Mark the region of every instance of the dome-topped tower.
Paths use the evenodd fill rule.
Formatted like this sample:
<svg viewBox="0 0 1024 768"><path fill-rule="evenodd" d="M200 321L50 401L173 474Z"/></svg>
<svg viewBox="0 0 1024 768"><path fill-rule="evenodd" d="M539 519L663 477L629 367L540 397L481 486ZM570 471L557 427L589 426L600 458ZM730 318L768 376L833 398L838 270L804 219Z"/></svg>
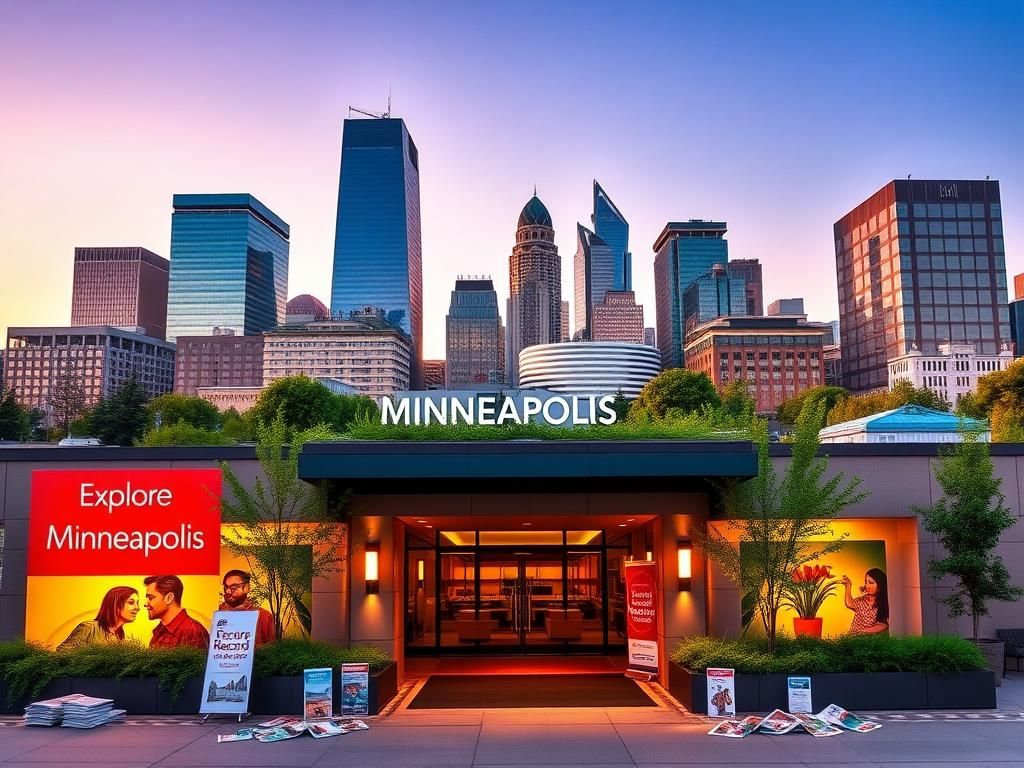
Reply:
<svg viewBox="0 0 1024 768"><path fill-rule="evenodd" d="M552 227L552 220L549 211L535 193L524 207L519 217L518 223L518 227L531 226L539 226Z"/></svg>

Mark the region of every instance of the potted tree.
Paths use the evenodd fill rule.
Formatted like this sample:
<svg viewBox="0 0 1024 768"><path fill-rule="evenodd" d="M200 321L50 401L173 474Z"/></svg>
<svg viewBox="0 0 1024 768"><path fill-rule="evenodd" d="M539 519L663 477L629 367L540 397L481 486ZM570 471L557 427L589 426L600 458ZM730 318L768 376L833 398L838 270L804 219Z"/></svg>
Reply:
<svg viewBox="0 0 1024 768"><path fill-rule="evenodd" d="M794 620L794 636L822 637L822 619L817 615L825 599L834 593L840 581L831 578L830 566L805 564L802 568L795 569L784 589L783 605L793 609L798 615Z"/></svg>
<svg viewBox="0 0 1024 768"><path fill-rule="evenodd" d="M1001 479L995 477L988 443L982 441L977 433L963 430L962 442L944 448L934 468L935 477L944 494L935 504L925 507L915 507L914 511L921 516L925 530L934 533L946 556L930 558L928 565L928 573L933 579L955 578L958 583L950 594L936 599L946 605L950 618L970 616L972 620L972 639L988 658L997 685L1001 684L1004 666L1005 644L1001 641L980 638L980 618L988 614L989 601L1017 601L1024 593L1024 589L1011 583L1009 573L1002 559L995 552L1002 532L1017 522L1005 505L1005 498L1000 489Z"/></svg>

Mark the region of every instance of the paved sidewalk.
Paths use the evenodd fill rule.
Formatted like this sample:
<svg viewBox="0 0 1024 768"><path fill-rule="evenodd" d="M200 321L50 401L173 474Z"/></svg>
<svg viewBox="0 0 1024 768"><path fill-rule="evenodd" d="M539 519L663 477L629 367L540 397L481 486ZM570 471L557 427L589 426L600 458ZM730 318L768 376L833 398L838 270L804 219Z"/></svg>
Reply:
<svg viewBox="0 0 1024 768"><path fill-rule="evenodd" d="M81 732L68 729L28 729L8 718L0 730L0 765L4 768L37 768L85 766L92 768L208 768L242 766L283 766L297 768L476 766L586 766L590 767L774 765L823 766L830 768L943 765L1024 768L1024 675L1013 675L1000 691L1000 710L975 712L887 713L878 715L885 727L869 734L849 734L818 740L800 732L774 738L756 734L740 741L706 736L711 721L669 707L589 709L398 710L383 718L367 718L371 730L319 741L307 736L274 744L247 742L217 744L215 734L232 732L238 725L226 722L202 725L192 718L134 718L127 723Z"/></svg>

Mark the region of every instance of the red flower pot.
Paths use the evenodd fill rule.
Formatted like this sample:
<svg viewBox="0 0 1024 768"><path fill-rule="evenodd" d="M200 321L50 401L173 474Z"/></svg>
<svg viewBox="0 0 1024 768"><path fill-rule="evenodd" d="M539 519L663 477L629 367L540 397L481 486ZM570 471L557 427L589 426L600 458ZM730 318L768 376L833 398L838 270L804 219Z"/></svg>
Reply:
<svg viewBox="0 0 1024 768"><path fill-rule="evenodd" d="M797 617L793 619L794 623L794 634L798 637L812 637L820 639L822 635L822 626L823 622L822 618L817 617L811 618L803 618Z"/></svg>

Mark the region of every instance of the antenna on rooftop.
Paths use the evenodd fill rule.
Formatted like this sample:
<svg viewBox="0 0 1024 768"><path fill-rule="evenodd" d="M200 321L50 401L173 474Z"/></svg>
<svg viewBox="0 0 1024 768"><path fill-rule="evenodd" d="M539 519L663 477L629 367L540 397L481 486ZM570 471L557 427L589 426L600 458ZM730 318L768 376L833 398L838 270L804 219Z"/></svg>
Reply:
<svg viewBox="0 0 1024 768"><path fill-rule="evenodd" d="M384 113L359 108L351 106L348 107L349 117L351 117L353 112L378 119L386 119L390 118L391 114L392 99L391 96L391 86L389 82L388 88L387 103L387 109Z"/></svg>

